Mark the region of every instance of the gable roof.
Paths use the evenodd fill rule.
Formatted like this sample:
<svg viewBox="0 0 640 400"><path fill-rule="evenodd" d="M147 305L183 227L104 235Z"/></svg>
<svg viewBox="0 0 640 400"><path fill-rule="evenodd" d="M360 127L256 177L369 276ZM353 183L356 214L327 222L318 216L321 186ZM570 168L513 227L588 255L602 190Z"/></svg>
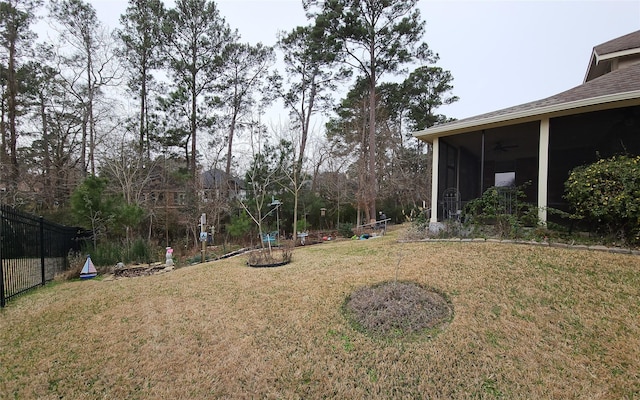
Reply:
<svg viewBox="0 0 640 400"><path fill-rule="evenodd" d="M601 44L594 47L594 52L601 57L626 50L633 49L637 49L640 44L640 30L633 32L628 34Z"/></svg>
<svg viewBox="0 0 640 400"><path fill-rule="evenodd" d="M243 187L243 181L239 178L232 175L228 176L225 171L215 168L210 170L206 171L201 174L201 181L204 189L211 189L216 188L223 184L230 184L232 181L235 186L239 187Z"/></svg>
<svg viewBox="0 0 640 400"><path fill-rule="evenodd" d="M622 57L640 54L640 30L608 41L594 47L591 55L589 65L584 80L586 82L611 71L611 60Z"/></svg>
<svg viewBox="0 0 640 400"><path fill-rule="evenodd" d="M416 132L412 135L422 140L431 141L432 138L514 124L538 120L543 115L556 116L581 113L595 110L619 107L623 104L635 105L640 103L640 62L626 68L617 70L599 77L573 88L547 98L443 124L437 125L428 129Z"/></svg>

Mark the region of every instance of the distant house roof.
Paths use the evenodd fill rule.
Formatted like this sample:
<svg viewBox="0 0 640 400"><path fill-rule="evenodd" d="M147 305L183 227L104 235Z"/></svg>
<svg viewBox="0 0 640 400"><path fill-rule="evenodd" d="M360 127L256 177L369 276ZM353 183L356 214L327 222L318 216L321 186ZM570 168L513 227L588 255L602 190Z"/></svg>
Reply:
<svg viewBox="0 0 640 400"><path fill-rule="evenodd" d="M541 115L558 116L623 106L640 104L640 62L597 77L571 89L543 99L459 120L435 126L422 131L415 132L414 136L420 139L428 141L435 137L445 136L540 119ZM619 49L628 46L633 39L640 49L640 31L638 31L598 46L606 49Z"/></svg>
<svg viewBox="0 0 640 400"><path fill-rule="evenodd" d="M202 183L204 189L210 189L218 187L223 184L232 183L238 188L242 188L244 185L242 180L236 177L232 176L227 177L226 172L219 169L214 169L203 172L201 175L201 179Z"/></svg>

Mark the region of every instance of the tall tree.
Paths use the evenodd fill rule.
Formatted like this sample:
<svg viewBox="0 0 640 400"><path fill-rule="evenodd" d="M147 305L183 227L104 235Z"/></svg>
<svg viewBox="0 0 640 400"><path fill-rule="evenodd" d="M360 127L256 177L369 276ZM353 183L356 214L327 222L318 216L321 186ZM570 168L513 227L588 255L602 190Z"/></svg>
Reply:
<svg viewBox="0 0 640 400"><path fill-rule="evenodd" d="M354 205L357 210L357 225L361 223L360 215L362 210L366 210L368 205L367 174L368 136L368 98L366 81L359 78L335 111L337 115L327 123L327 136L331 144L333 154L342 157L347 157L354 160L350 167L352 176L357 178L357 190L354 191L356 200Z"/></svg>
<svg viewBox="0 0 640 400"><path fill-rule="evenodd" d="M227 47L238 40L238 33L231 30L213 1L199 0L177 0L175 8L168 11L164 24L165 44L165 55L168 60L169 69L176 85L185 89L189 99L189 130L191 146L191 153L188 160L189 171L193 182L196 183L197 133L203 122L202 109L212 97L210 91L214 89L216 81L225 61L224 57Z"/></svg>
<svg viewBox="0 0 640 400"><path fill-rule="evenodd" d="M252 107L258 102L254 95L265 90L265 83L264 79L276 59L272 48L265 46L260 43L254 46L249 44L233 43L229 47L226 55L227 65L221 72L220 90L223 98L223 103L227 104L227 151L225 172L227 181L231 178L231 173L233 142L236 131L240 124L251 125L252 121L241 121L248 117ZM229 189L225 183L223 190L226 198Z"/></svg>
<svg viewBox="0 0 640 400"><path fill-rule="evenodd" d="M138 146L139 156L143 156L146 147L146 157L150 159L150 136L149 131L150 125L148 107L149 87L153 81L152 71L160 65L160 51L162 27L161 20L165 12L163 3L159 0L130 0L125 14L121 16L120 21L122 28L116 31L122 45L120 54L129 68L128 79L128 87L139 99L138 131Z"/></svg>
<svg viewBox="0 0 640 400"><path fill-rule="evenodd" d="M274 86L279 96L289 110L294 124L301 132L297 162L299 171L302 164L308 139L312 116L318 112L329 108L332 100L331 92L335 91L337 83L348 75L348 71L331 69L333 61L335 61L335 53L326 47L327 39L324 30L316 29L312 26L298 27L289 32L281 34L278 41L278 46L284 53L284 60L286 76L284 80L278 76L273 77Z"/></svg>
<svg viewBox="0 0 640 400"><path fill-rule="evenodd" d="M298 206L298 194L301 187L301 177L311 125L312 116L322 110L327 110L330 106L332 99L331 93L335 91L337 83L348 75L348 70L332 68L335 60L336 49L327 48L326 32L322 29L316 29L312 26L300 26L287 33L281 33L278 42L278 47L283 51L286 76L283 78L276 74L272 78L273 86L277 94L283 101L290 114L294 130L300 133L292 140L297 143L297 158L292 164L293 170L287 173L294 189L294 201L293 230L296 231Z"/></svg>
<svg viewBox="0 0 640 400"><path fill-rule="evenodd" d="M410 125L409 127L411 131L422 130L430 127L436 124L450 121L445 115L435 113L437 109L443 105L449 105L459 100L458 96L455 96L450 93L453 88L453 77L450 72L436 66L423 66L414 70L402 84L402 90L404 94L404 98L408 101L408 109L407 118Z"/></svg>
<svg viewBox="0 0 640 400"><path fill-rule="evenodd" d="M20 84L18 71L21 63L20 59L24 57L34 38L35 34L30 29L31 24L35 21L37 8L41 5L41 0L11 0L0 2L0 43L6 63L2 68L6 101L3 100L1 128L3 148L0 154L0 163L3 167L9 160L10 167L9 182L12 190L16 191L19 177L19 170L17 150L19 105L18 101ZM6 107L6 127L5 124L5 105Z"/></svg>
<svg viewBox="0 0 640 400"><path fill-rule="evenodd" d="M74 141L60 131L61 118L65 119L73 127L78 127L78 121L74 114L76 110L68 113L61 111L68 107L75 107L65 98L66 93L57 71L52 66L53 54L49 45L39 45L37 49L37 56L31 63L31 77L30 82L33 93L33 101L32 124L40 135L34 138L29 147L29 155L23 160L31 164L31 170L39 176L40 184L48 190L38 194L43 210L46 211L65 203L68 199L70 194L69 188L76 182L68 182L64 177L75 176L71 172L75 158L71 155L77 151Z"/></svg>
<svg viewBox="0 0 640 400"><path fill-rule="evenodd" d="M160 128L162 135L157 138L161 144L165 155L170 154L180 157L183 153L186 164L187 171L190 165L189 146L191 136L189 118L190 112L189 107L188 94L185 88L178 88L163 96L158 96L158 111L161 117ZM182 154L174 152L177 147Z"/></svg>
<svg viewBox="0 0 640 400"><path fill-rule="evenodd" d="M458 97L451 94L453 78L450 73L437 66L423 66L414 70L402 83L382 83L377 88L377 141L376 168L378 172L379 197L387 206L400 207L404 209L415 209L430 193L427 189L430 182L424 178L429 175L431 154L423 148L423 144L411 136L410 132L442 122L448 121L447 117L438 113L439 106L457 101ZM368 114L367 100L368 96L366 81L361 79L350 91L337 110L337 116L327 125L329 138L335 147L334 154L350 154L358 158L352 167L356 170L361 180L365 154L368 143L365 132L367 127L362 125L363 115ZM438 57L434 57L428 62L435 62ZM356 198L362 199L362 192Z"/></svg>
<svg viewBox="0 0 640 400"><path fill-rule="evenodd" d="M111 51L108 35L98 19L95 10L92 5L81 0L51 0L49 4L50 15L58 25L62 47L67 46L71 49L71 53L62 56L62 63L66 67L62 74L67 83L68 88L83 106L82 121L82 158L84 171L89 170L91 174L95 175L95 152L97 141L97 134L96 103L102 87L108 85L117 78L117 74L112 66L114 55Z"/></svg>
<svg viewBox="0 0 640 400"><path fill-rule="evenodd" d="M366 177L367 207L365 211L368 219L374 219L376 214L377 183L376 166L376 86L383 75L387 73L398 73L402 66L413 60L421 46L417 46L424 33L424 23L421 19L420 12L415 6L418 0L327 0L321 3L314 0L304 0L305 8L309 11L319 7L319 12L309 12L309 16L323 22L315 26L330 32L330 43L337 42L341 44L340 52L343 62L357 70L367 80L369 105L368 124L368 167Z"/></svg>

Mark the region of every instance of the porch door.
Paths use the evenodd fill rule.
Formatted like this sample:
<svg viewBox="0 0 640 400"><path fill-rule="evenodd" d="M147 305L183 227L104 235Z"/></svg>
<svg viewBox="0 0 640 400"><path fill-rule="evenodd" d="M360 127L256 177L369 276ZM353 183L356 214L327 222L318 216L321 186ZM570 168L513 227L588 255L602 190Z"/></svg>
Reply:
<svg viewBox="0 0 640 400"><path fill-rule="evenodd" d="M444 168L440 175L439 184L441 190L439 190L440 195L445 190L449 188L458 188L458 149L450 145L443 141L441 141L441 164Z"/></svg>

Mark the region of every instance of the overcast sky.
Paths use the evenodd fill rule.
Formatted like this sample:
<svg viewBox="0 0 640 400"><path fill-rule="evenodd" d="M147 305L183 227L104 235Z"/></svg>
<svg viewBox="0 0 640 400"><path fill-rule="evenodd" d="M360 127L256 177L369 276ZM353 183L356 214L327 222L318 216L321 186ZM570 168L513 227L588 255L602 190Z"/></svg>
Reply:
<svg viewBox="0 0 640 400"><path fill-rule="evenodd" d="M438 65L451 71L454 78L454 94L461 98L458 102L441 110L447 116L459 119L547 97L582 84L593 46L640 29L640 0L628 1L603 0L597 1L480 1L420 0L418 5L427 24L425 40L440 57ZM244 41L255 43L260 41L270 45L275 43L277 32L307 24L300 0L217 0L219 9L231 27L238 30ZM127 0L91 0L102 23L114 29L117 25L119 16L126 8ZM172 6L173 1L165 0L166 6Z"/></svg>

